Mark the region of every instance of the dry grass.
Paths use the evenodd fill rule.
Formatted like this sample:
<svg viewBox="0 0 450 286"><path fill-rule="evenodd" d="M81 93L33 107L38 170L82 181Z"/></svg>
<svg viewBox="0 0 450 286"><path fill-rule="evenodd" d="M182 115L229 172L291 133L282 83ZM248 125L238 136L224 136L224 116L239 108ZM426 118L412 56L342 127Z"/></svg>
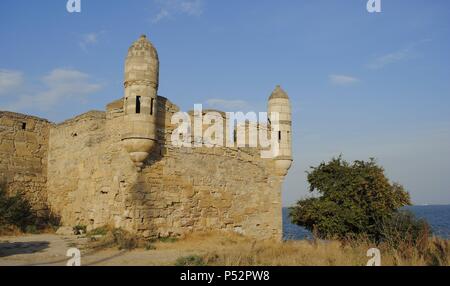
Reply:
<svg viewBox="0 0 450 286"><path fill-rule="evenodd" d="M117 248L120 250L132 250L138 248L153 249L151 242L126 231L121 229L114 228L110 226L105 226L93 230L87 233L87 237L90 238L89 245L90 249L99 250L113 248Z"/></svg>
<svg viewBox="0 0 450 286"><path fill-rule="evenodd" d="M0 227L0 236L13 236L17 237L20 236L24 236L32 234L53 234L56 232L56 228L52 226L44 226L38 229L33 227L26 227L25 231L18 227L13 225L3 225L1 226Z"/></svg>
<svg viewBox="0 0 450 286"><path fill-rule="evenodd" d="M255 241L238 235L219 233L202 233L190 235L174 243L169 244L161 242L153 244L158 249L177 249L181 251L195 251L202 260L195 263L199 264L229 266L364 266L369 259L366 255L368 249L376 246L365 241L343 243L338 241L290 241L286 242L264 241ZM382 265L404 266L411 265L449 265L450 259L450 243L446 240L433 238L420 247L409 245L403 245L397 249L393 249L386 244L377 246L381 252Z"/></svg>
<svg viewBox="0 0 450 286"><path fill-rule="evenodd" d="M12 225L1 225L0 228L0 236L20 236L24 234L22 230L16 226Z"/></svg>
<svg viewBox="0 0 450 286"><path fill-rule="evenodd" d="M131 234L121 230L105 227L92 232L91 234L103 234L102 238L91 242L91 248L98 249L116 247L129 250L137 248L155 249L159 252L175 252L179 254L176 265L206 265L229 266L365 266L369 259L366 255L368 249L375 247L381 250L381 261L383 266L408 266L445 265L450 266L450 241L436 238L423 239L415 246L408 239L394 247L388 242L376 245L363 238L356 240L341 241L335 240L325 241L321 240L280 242L276 241L256 241L250 238L241 236L237 234L217 232L199 233L190 234L180 239L163 239L151 241L144 241Z"/></svg>

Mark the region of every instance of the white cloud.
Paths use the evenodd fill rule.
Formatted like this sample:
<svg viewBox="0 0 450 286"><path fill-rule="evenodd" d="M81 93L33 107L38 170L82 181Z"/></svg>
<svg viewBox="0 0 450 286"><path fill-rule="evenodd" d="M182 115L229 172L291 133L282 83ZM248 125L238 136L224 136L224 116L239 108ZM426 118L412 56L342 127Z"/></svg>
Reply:
<svg viewBox="0 0 450 286"><path fill-rule="evenodd" d="M88 48L97 44L99 40L100 34L103 32L98 33L94 32L90 33L89 33L81 35L81 38L79 42L79 45L83 51L87 51Z"/></svg>
<svg viewBox="0 0 450 286"><path fill-rule="evenodd" d="M85 101L87 96L102 89L102 84L91 82L91 78L89 75L73 69L63 69L59 68L53 70L42 78L42 82L46 88L42 91L38 92L34 95L27 94L20 96L17 101L13 102L6 107L7 110L16 111L31 110L35 109L40 110L47 111L56 105L69 99L81 102Z"/></svg>
<svg viewBox="0 0 450 286"><path fill-rule="evenodd" d="M371 69L380 69L390 64L406 60L412 57L411 50L407 48L402 50L384 55L377 58L367 65Z"/></svg>
<svg viewBox="0 0 450 286"><path fill-rule="evenodd" d="M160 10L160 11L152 20L153 23L157 23L161 21L163 19L170 16L169 12L167 10L163 9Z"/></svg>
<svg viewBox="0 0 450 286"><path fill-rule="evenodd" d="M345 75L340 75L334 74L329 76L329 79L332 84L346 86L355 84L359 82L359 79L356 78L351 76Z"/></svg>
<svg viewBox="0 0 450 286"><path fill-rule="evenodd" d="M203 12L204 0L153 0L153 4L157 7L158 11L152 18L152 23L157 23L164 19L168 18L172 18L177 15L200 16Z"/></svg>
<svg viewBox="0 0 450 286"><path fill-rule="evenodd" d="M23 74L19 71L8 70L4 69L0 69L0 95L5 94L19 87L23 84Z"/></svg>
<svg viewBox="0 0 450 286"><path fill-rule="evenodd" d="M206 101L206 105L212 108L222 109L229 110L240 110L244 109L249 106L248 105L246 101L241 100L229 100L214 98L216 99L209 99Z"/></svg>
<svg viewBox="0 0 450 286"><path fill-rule="evenodd" d="M416 47L423 44L431 41L431 39L425 39L409 45L407 47L400 50L383 55L376 58L366 66L370 69L379 69L383 68L388 65L407 60L411 59L417 56L417 52L415 51Z"/></svg>
<svg viewBox="0 0 450 286"><path fill-rule="evenodd" d="M189 15L193 15L198 16L202 14L203 10L203 1L201 0L192 0L188 1L184 0L186 1L178 1L180 6L180 11Z"/></svg>

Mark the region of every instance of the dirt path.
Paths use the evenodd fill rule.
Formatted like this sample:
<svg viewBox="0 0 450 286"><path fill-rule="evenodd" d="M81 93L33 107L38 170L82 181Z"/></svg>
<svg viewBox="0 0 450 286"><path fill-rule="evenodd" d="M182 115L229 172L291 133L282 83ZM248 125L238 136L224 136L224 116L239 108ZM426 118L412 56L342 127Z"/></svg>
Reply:
<svg viewBox="0 0 450 286"><path fill-rule="evenodd" d="M122 251L114 249L94 252L86 248L87 239L75 236L62 236L51 234L40 234L15 237L0 237L0 266L64 266L70 258L66 256L67 250L74 247L80 249L81 253L81 264L85 266L124 265L128 266L137 265L174 265L177 258L195 253L188 250L175 250L167 249L145 250Z"/></svg>

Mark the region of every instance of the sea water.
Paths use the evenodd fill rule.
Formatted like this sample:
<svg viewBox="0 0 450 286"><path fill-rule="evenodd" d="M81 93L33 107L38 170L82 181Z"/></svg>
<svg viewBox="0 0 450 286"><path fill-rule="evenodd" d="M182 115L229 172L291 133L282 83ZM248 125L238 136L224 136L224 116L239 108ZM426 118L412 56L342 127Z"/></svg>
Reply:
<svg viewBox="0 0 450 286"><path fill-rule="evenodd" d="M426 206L412 206L404 208L413 212L418 218L422 218L428 221L433 230L433 234L439 237L443 238L450 239L450 205L428 205ZM289 208L283 208L283 236L285 240L297 240L308 239L312 237L311 233L304 228L298 226L291 223L289 216Z"/></svg>

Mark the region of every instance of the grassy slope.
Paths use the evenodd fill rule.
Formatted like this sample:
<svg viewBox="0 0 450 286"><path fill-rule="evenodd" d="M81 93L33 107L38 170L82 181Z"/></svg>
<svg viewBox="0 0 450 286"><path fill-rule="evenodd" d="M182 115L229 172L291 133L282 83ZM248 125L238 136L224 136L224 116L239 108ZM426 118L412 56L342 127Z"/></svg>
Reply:
<svg viewBox="0 0 450 286"><path fill-rule="evenodd" d="M206 234L194 234L173 243L165 243L161 242L154 244L157 250L168 249L184 251L196 251L197 255L191 259L194 264L237 266L257 266L262 265L279 266L347 266L365 266L369 259L366 255L368 249L375 245L365 242L354 242L346 245L337 241L292 241L286 242L256 241L236 235L212 233ZM392 249L384 245L379 245L382 265L450 265L450 245L449 241L432 238L422 250L414 246L403 245L399 250ZM180 259L181 263L187 259Z"/></svg>

